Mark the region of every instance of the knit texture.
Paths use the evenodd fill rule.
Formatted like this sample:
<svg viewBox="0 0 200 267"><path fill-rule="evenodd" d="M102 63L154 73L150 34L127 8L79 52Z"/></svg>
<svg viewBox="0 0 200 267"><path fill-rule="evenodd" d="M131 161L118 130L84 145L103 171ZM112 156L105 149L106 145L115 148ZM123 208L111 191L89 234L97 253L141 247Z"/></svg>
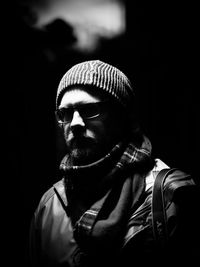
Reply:
<svg viewBox="0 0 200 267"><path fill-rule="evenodd" d="M127 76L121 71L115 67L107 63L103 62L99 60L89 60L91 61L86 61L75 65L66 72L62 78L59 84L57 92L56 103L56 108L58 108L63 95L71 86L76 85L86 85L92 86L93 90L103 90L110 95L120 102L123 106L127 108L130 104L134 96L133 89L129 80Z"/></svg>

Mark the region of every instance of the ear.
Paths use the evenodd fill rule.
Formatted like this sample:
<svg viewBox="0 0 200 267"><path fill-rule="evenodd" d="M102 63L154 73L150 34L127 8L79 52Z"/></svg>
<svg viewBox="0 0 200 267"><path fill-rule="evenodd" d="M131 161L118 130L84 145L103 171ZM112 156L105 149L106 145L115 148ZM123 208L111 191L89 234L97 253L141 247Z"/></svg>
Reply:
<svg viewBox="0 0 200 267"><path fill-rule="evenodd" d="M59 129L63 129L63 124L62 123L58 123L57 121L57 125Z"/></svg>
<svg viewBox="0 0 200 267"><path fill-rule="evenodd" d="M58 128L62 130L63 132L64 130L64 124L62 123L56 123L58 124Z"/></svg>
<svg viewBox="0 0 200 267"><path fill-rule="evenodd" d="M63 124L58 122L56 116L55 117L55 124L57 128L58 126L59 131L60 129L64 130L64 125Z"/></svg>

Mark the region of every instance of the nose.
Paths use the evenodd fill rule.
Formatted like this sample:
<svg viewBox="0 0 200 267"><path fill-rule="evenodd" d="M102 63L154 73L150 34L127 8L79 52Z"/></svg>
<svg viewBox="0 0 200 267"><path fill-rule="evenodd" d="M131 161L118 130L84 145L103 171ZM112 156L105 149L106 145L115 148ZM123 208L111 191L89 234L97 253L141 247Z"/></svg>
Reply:
<svg viewBox="0 0 200 267"><path fill-rule="evenodd" d="M75 110L70 124L72 128L73 128L77 126L78 127L85 127L85 124L83 119L80 114L77 110Z"/></svg>

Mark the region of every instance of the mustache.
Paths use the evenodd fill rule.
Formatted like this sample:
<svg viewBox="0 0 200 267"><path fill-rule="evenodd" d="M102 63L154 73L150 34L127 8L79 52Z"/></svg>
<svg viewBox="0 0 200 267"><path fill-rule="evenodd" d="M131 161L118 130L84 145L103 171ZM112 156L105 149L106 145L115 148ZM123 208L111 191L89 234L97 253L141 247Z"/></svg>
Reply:
<svg viewBox="0 0 200 267"><path fill-rule="evenodd" d="M85 134L87 133L79 134L70 133L65 135L65 139L70 146L77 145L77 144L81 145L82 143L82 145L92 143L96 143L95 141L95 137L91 134Z"/></svg>

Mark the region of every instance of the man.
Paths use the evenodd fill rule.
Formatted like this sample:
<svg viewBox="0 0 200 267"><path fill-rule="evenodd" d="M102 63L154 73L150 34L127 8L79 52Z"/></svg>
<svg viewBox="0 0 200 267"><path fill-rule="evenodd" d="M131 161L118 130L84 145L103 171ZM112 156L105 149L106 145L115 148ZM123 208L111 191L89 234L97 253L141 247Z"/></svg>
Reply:
<svg viewBox="0 0 200 267"><path fill-rule="evenodd" d="M195 234L194 230L197 224L195 208L195 198L196 186L190 176L185 174L179 179L178 173L173 181L172 177L165 181L165 195L169 240L164 246L155 240L153 232L152 219L152 191L156 175L161 169L170 169L165 163L158 159L153 159L151 152L151 144L149 140L141 131L134 114L134 104L135 98L134 89L125 74L113 66L98 60L91 60L76 65L66 72L62 78L58 87L56 102L56 116L59 126L62 128L66 145L66 155L59 166L63 176L62 180L58 182L44 194L34 215L30 230L31 256L33 266L112 266L119 265L128 266L152 264L156 266L175 263L188 261L187 253L191 263L196 250L194 239Z"/></svg>

